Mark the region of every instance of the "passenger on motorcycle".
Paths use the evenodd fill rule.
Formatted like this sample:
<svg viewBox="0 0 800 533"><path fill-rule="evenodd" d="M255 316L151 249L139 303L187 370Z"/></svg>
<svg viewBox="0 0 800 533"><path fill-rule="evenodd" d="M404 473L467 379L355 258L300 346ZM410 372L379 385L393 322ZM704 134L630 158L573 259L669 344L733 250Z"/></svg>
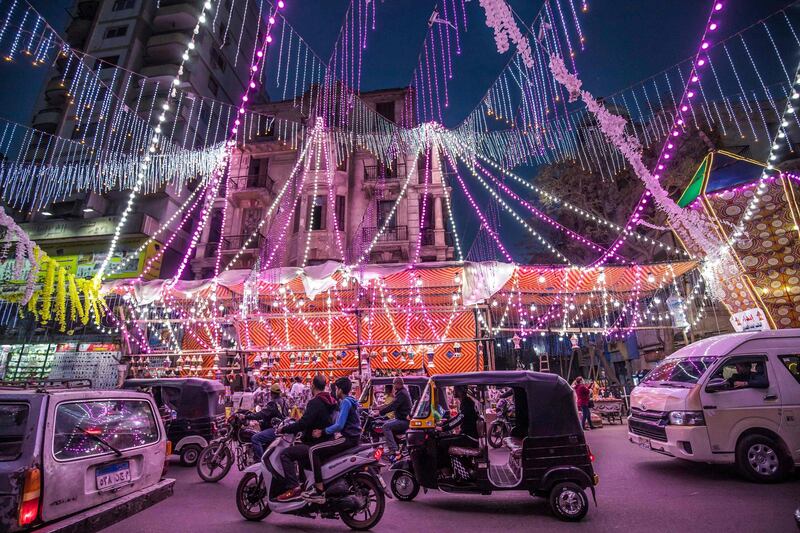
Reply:
<svg viewBox="0 0 800 533"><path fill-rule="evenodd" d="M262 430L252 436L251 442L255 456L260 460L264 453L265 448L273 442L277 436L275 430L272 425L275 418L281 421L288 416L289 410L285 400L281 395L280 387L276 382L271 386L269 394L270 398L264 408L257 412L249 413L245 416L245 420L257 420Z"/></svg>
<svg viewBox="0 0 800 533"><path fill-rule="evenodd" d="M412 402L408 389L406 388L402 377L396 377L393 381L394 399L391 403L380 408L378 411L381 415L386 415L393 412L395 417L394 420L388 420L383 426L388 455L390 461L395 461L398 447L395 437L395 433L404 433L408 430L409 424L408 418L412 408Z"/></svg>
<svg viewBox="0 0 800 533"><path fill-rule="evenodd" d="M339 432L339 437L333 439L311 447L309 452L314 478L314 488L303 493L303 497L311 503L325 504L324 486L322 482L321 468L325 459L349 449L357 447L360 443L362 429L358 412L358 402L350 393L352 389L352 383L346 376L335 381L336 397L339 401L339 412L335 422L323 430L313 430L312 435L318 438L324 435L332 436Z"/></svg>
<svg viewBox="0 0 800 533"><path fill-rule="evenodd" d="M323 433L318 437L314 437L314 430L321 430L329 427L336 400L325 390L326 384L326 378L322 375L316 375L312 381L312 392L313 396L306 406L303 416L296 422L289 424L278 430L278 434L294 434L302 432L301 443L286 448L280 455L280 459L284 472L286 484L288 488L285 492L277 497L277 501L284 502L295 500L300 498L302 494L297 469L298 463L301 468L309 468L309 450L311 446L331 439L330 435Z"/></svg>

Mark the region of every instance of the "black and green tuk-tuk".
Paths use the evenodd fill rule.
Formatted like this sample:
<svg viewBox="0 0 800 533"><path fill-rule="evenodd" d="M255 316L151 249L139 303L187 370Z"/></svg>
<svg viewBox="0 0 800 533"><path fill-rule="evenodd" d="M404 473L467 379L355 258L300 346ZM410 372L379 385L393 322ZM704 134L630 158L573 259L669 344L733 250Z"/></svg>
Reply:
<svg viewBox="0 0 800 533"><path fill-rule="evenodd" d="M394 495L402 501L409 501L417 495L420 487L454 493L490 494L495 491L524 490L533 495L547 498L554 513L563 520L576 521L584 518L589 506L586 490L591 490L593 496L598 479L592 465L593 458L586 443L578 415L572 389L565 380L553 374L523 371L491 371L483 372L438 375L431 377L411 416L410 426L406 435L410 458L393 464L391 486ZM477 439L466 439L467 445L447 446L448 435L441 430L442 421L446 422L451 413L446 391L448 387L457 388L474 403L478 414ZM509 387L512 391L516 414L515 423L510 436L503 440L506 451L490 449L487 442L485 416L491 391L507 391Z"/></svg>
<svg viewBox="0 0 800 533"><path fill-rule="evenodd" d="M215 430L225 421L224 386L217 381L198 378L156 378L152 379L128 379L123 384L123 388L151 392L160 410L170 413L165 423L168 439L173 443L173 452L179 455L181 464L185 466L194 466L200 453L214 437Z"/></svg>

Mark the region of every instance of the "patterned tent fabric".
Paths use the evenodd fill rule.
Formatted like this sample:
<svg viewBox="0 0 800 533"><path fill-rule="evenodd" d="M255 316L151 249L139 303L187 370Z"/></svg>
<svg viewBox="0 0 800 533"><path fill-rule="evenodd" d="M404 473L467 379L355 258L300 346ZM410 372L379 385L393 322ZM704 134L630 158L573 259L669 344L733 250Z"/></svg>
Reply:
<svg viewBox="0 0 800 533"><path fill-rule="evenodd" d="M800 211L797 206L800 195L800 179L788 173L763 180L766 188L754 216L749 220L741 219L754 194L759 182L752 180L743 184L730 176L719 177L715 174L724 171L716 161L706 177L702 191L687 208L702 211L715 225L721 237L728 239L733 228L742 221L745 238L736 240L734 248L740 271L739 275L725 281L723 302L731 314L759 307L764 311L771 326L777 328L800 327L800 237ZM737 173L759 176L764 166L759 163L739 158ZM750 172L740 169L744 164L751 167ZM721 186L726 182L736 184L726 188ZM731 154L725 154L728 159L732 159Z"/></svg>

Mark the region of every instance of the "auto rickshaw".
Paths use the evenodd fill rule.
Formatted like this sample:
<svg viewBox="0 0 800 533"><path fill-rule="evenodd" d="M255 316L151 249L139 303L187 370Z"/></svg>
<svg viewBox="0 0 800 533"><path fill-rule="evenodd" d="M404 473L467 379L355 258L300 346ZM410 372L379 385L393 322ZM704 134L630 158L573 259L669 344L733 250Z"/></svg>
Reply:
<svg viewBox="0 0 800 533"><path fill-rule="evenodd" d="M123 384L123 388L143 390L152 394L159 409L171 413L165 424L168 439L173 443L173 452L179 455L181 464L186 467L195 465L201 452L213 438L217 427L221 426L225 419L224 386L216 381L197 378L162 378L158 379L128 379Z"/></svg>
<svg viewBox="0 0 800 533"><path fill-rule="evenodd" d="M586 515L589 504L585 490L590 489L594 498L598 478L592 467L593 458L585 440L571 387L561 378L555 374L521 371L493 371L457 374L444 374L431 377L413 412L406 437L410 458L392 465L391 491L400 501L411 501L423 489L438 489L445 492L487 494L497 491L524 490L533 495L548 498L551 509L558 518L568 521L579 521ZM439 428L439 419L446 420L451 414L446 395L446 387L461 387L476 405L478 436L474 446L447 446L447 436ZM503 440L508 452L490 449L487 442L485 422L482 418L486 411L489 388L512 388L516 414L515 423L510 436Z"/></svg>

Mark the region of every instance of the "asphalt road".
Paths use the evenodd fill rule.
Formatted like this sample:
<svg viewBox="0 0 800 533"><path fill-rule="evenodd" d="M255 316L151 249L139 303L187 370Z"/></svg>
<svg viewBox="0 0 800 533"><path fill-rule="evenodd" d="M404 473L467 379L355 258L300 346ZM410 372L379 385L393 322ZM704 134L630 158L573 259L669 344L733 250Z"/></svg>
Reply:
<svg viewBox="0 0 800 533"><path fill-rule="evenodd" d="M531 497L524 492L499 492L489 496L447 494L436 492L422 493L411 503L388 500L386 512L376 531L409 533L421 531L446 532L530 531L547 530L682 532L797 532L791 513L800 505L800 475L781 485L756 485L740 479L733 468L683 462L641 449L627 442L625 426L616 425L588 432L587 438L596 457L595 468L601 479L597 491L597 507L593 505L584 521L578 524L562 523L552 516L545 500ZM321 532L348 530L341 522L272 514L261 523L250 523L241 518L235 506L234 495L240 475L235 469L218 485L201 482L195 470L174 465L168 475L177 479L174 497L105 530L110 533L135 532L162 533L205 533L251 531Z"/></svg>

